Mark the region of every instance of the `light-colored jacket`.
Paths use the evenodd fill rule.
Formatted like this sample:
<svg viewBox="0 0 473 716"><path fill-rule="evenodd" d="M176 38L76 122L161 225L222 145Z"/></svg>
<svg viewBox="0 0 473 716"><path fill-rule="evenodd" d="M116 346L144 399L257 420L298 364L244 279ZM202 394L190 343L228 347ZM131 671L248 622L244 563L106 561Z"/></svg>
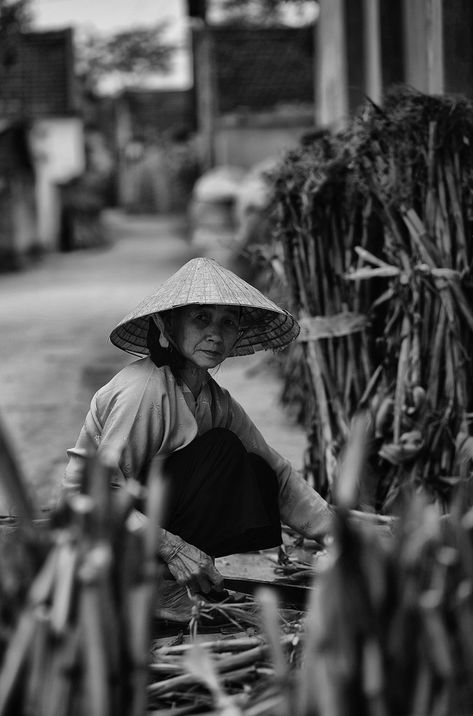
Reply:
<svg viewBox="0 0 473 716"><path fill-rule="evenodd" d="M150 358L143 358L126 366L95 394L76 445L68 451L69 459L63 484L66 491L77 490L83 470L86 456L94 445L107 464L118 465L125 481L130 477L143 482L150 462L156 454L168 455L185 447L197 436L217 427L227 428L239 437L247 451L256 453L266 460L276 473L279 485L279 502L282 521L307 537L316 537L327 532L331 522L331 510L323 498L309 486L287 460L269 446L246 412L230 394L210 377L196 400L194 415L184 393L168 366L156 367Z"/></svg>

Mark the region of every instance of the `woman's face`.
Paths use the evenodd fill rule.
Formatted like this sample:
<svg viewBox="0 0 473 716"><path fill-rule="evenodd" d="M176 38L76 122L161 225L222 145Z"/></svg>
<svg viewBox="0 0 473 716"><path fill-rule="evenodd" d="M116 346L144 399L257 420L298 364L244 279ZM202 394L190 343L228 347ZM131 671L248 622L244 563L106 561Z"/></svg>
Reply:
<svg viewBox="0 0 473 716"><path fill-rule="evenodd" d="M190 305L173 311L172 326L172 337L182 355L197 366L206 370L217 366L229 355L239 335L239 320L240 312L238 308L215 305Z"/></svg>

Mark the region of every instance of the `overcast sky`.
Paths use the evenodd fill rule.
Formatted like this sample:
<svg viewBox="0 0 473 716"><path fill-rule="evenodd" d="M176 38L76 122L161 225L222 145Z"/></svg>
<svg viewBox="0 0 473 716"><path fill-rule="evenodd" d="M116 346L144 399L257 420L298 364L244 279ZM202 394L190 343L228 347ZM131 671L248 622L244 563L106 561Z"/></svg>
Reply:
<svg viewBox="0 0 473 716"><path fill-rule="evenodd" d="M31 6L33 12L35 25L39 28L73 26L87 26L104 31L128 27L134 24L151 24L163 20L168 20L175 25L185 17L184 0L32 0Z"/></svg>
<svg viewBox="0 0 473 716"><path fill-rule="evenodd" d="M137 25L150 25L164 21L168 22L168 38L174 42L185 44L187 35L186 8L185 0L31 0L34 28L38 30L73 27L78 34L83 30L92 30L102 32L111 32ZM158 76L153 81L153 86L176 87L187 87L191 80L188 52L176 53L174 71L168 76Z"/></svg>

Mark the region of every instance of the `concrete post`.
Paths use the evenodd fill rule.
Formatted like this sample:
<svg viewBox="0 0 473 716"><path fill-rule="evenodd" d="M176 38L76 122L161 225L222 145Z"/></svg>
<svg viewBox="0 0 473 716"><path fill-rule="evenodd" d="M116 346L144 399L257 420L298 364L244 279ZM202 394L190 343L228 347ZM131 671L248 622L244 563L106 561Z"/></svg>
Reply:
<svg viewBox="0 0 473 716"><path fill-rule="evenodd" d="M212 44L210 29L205 23L195 21L193 28L194 68L195 99L199 142L200 146L201 162L204 169L208 169L215 165L215 121L216 116L215 97L215 80L213 67Z"/></svg>
<svg viewBox="0 0 473 716"><path fill-rule="evenodd" d="M363 5L363 14L365 31L364 36L365 89L365 93L371 100L378 104L381 102L382 94L381 40L380 13L379 0L364 0Z"/></svg>
<svg viewBox="0 0 473 716"><path fill-rule="evenodd" d="M429 93L442 93L444 89L443 21L442 7L444 0L404 0L403 10L404 18L405 53L405 62L406 82L422 92Z"/></svg>
<svg viewBox="0 0 473 716"><path fill-rule="evenodd" d="M337 129L346 121L348 110L347 70L344 8L344 0L320 0L319 6L320 10L317 25L317 63L316 70L317 74L316 85L316 121L319 126Z"/></svg>

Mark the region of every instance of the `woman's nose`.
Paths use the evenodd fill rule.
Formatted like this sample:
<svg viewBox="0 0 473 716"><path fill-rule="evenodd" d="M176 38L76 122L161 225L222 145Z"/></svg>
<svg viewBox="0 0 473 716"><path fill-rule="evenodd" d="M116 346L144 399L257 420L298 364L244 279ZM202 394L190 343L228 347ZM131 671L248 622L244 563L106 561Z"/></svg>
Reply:
<svg viewBox="0 0 473 716"><path fill-rule="evenodd" d="M222 342L223 340L222 332L221 327L217 324L211 324L209 327L209 338L215 342Z"/></svg>

